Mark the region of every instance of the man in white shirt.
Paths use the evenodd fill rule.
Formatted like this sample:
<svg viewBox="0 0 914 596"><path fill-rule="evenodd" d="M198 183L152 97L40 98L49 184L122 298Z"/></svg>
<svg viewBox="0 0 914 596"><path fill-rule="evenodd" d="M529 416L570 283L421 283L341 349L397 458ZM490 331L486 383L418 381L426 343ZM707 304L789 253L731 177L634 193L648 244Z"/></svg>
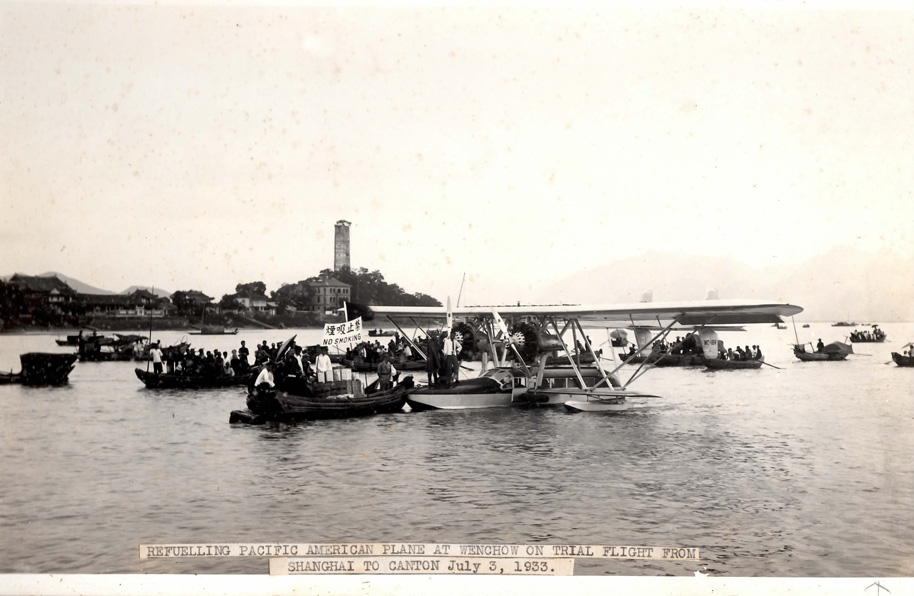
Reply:
<svg viewBox="0 0 914 596"><path fill-rule="evenodd" d="M153 364L153 369L155 374L161 374L163 370L162 361L163 354L160 348L160 344L158 341L149 351L149 355Z"/></svg>
<svg viewBox="0 0 914 596"><path fill-rule="evenodd" d="M315 368L317 372L319 382L323 382L332 381L332 363L328 354L328 350L326 346L323 346L320 353L315 360Z"/></svg>
<svg viewBox="0 0 914 596"><path fill-rule="evenodd" d="M459 366L457 358L457 352L459 343L456 339L456 332L451 331L450 335L445 338L443 344L443 352L445 356L446 364L446 381L448 385L453 383L456 384L459 374Z"/></svg>
<svg viewBox="0 0 914 596"><path fill-rule="evenodd" d="M272 361L267 361L256 379L254 386L259 388L265 383L271 390L275 385L273 372L273 365Z"/></svg>
<svg viewBox="0 0 914 596"><path fill-rule="evenodd" d="M300 376L305 376L305 372L303 363L302 350L301 346L295 346L294 350L293 357L298 366L298 370L296 374Z"/></svg>

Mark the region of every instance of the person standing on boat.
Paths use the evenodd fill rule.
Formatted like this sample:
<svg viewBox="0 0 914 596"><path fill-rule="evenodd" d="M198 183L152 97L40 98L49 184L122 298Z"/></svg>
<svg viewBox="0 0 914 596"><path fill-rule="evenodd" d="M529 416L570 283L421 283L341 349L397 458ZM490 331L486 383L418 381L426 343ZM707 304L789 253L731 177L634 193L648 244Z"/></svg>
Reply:
<svg viewBox="0 0 914 596"><path fill-rule="evenodd" d="M392 384L391 379L393 372L393 368L387 355L383 355L377 369L377 373L379 380L379 390L382 391L390 389Z"/></svg>
<svg viewBox="0 0 914 596"><path fill-rule="evenodd" d="M156 375L163 373L162 360L163 355L160 348L159 341L150 349L149 354L150 358L153 364L153 370Z"/></svg>
<svg viewBox="0 0 914 596"><path fill-rule="evenodd" d="M257 378L254 385L256 388L265 389L272 389L275 385L273 371L273 364L271 361L267 361L264 365Z"/></svg>
<svg viewBox="0 0 914 596"><path fill-rule="evenodd" d="M824 351L824 344L820 337L818 341L816 348L816 351L820 353Z"/></svg>
<svg viewBox="0 0 914 596"><path fill-rule="evenodd" d="M460 344L456 339L456 331L451 331L450 335L446 337L443 343L443 350L445 357L445 374L447 385L456 384L459 371L459 366L457 358L457 354L461 348L456 347Z"/></svg>
<svg viewBox="0 0 914 596"><path fill-rule="evenodd" d="M248 357L249 353L249 349L246 347L244 339L243 341L242 339L240 348L238 350L238 356L241 367L237 370L246 370L249 365Z"/></svg>
<svg viewBox="0 0 914 596"><path fill-rule="evenodd" d="M439 372L442 362L442 356L440 347L436 335L428 335L427 349L427 356L426 367L429 386L436 386L439 382Z"/></svg>
<svg viewBox="0 0 914 596"><path fill-rule="evenodd" d="M295 345L294 347L294 351L291 352L293 361L295 365L294 372L295 376L305 377L305 372L302 354L302 350L301 346Z"/></svg>
<svg viewBox="0 0 914 596"><path fill-rule="evenodd" d="M318 376L318 382L325 382L332 381L332 363L328 354L328 348L324 345L321 349L320 353L315 360L315 366Z"/></svg>

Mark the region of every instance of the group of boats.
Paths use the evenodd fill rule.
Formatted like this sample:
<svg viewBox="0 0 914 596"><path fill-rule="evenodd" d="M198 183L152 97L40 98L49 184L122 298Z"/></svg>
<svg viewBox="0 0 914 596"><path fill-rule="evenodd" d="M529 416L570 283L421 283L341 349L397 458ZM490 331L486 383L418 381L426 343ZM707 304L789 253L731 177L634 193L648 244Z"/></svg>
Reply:
<svg viewBox="0 0 914 596"><path fill-rule="evenodd" d="M411 410L467 410L512 407L563 407L572 412L619 412L641 399L661 396L630 390L629 385L649 368L669 366L703 366L713 370L761 368L765 359L720 359L723 345L714 331L725 328L716 324L779 323L781 316L796 314L803 309L788 304L717 301L713 303L643 304L606 307L500 307L514 327L512 332L500 313L489 307L465 307L446 312L430 307L375 307L372 316L384 315L402 331L393 316L417 317L446 315L449 324L456 313L478 334L472 341L484 356L481 375L454 383L417 384L409 372L426 368L423 359L399 368L390 386L382 386L380 380L368 381L375 368L363 370L352 363L334 368L335 376L320 379L277 374L273 388L253 386L259 367L243 374L213 375L155 372L136 368L135 375L149 389L246 388L246 409L232 411L229 421L254 424L275 421L348 417L401 411L407 404ZM628 353L619 354L620 361L605 369L602 357L585 334L579 321L614 320L629 317L638 340ZM0 374L0 382L46 385L65 384L79 354L32 354L22 354L22 373ZM812 348L795 344L794 354L801 361L841 361L854 351L849 343L835 342L825 345ZM130 341L142 346L142 336L86 337L69 335L63 344L84 347L90 342L112 347ZM657 351L651 347L687 325L692 346L684 351ZM901 353L892 353L893 361L900 366L914 366L914 344L908 344ZM668 325L637 327L635 319L671 320ZM288 339L273 358L277 363L293 341ZM626 365L636 369L626 382L619 378ZM606 341L628 343L624 333L617 333ZM423 358L420 346L407 339ZM568 334L574 339L566 344Z"/></svg>
<svg viewBox="0 0 914 596"><path fill-rule="evenodd" d="M566 306L526 307L498 307L515 324L511 332L500 313L491 307L464 307L446 311L440 307L359 307L359 314L369 320L382 314L408 337L393 317L404 317L415 324L418 317L447 317L446 329L453 329L453 317L459 316L474 329L476 346L493 367L484 366L480 376L454 383L431 383L419 387L410 376L388 388L365 387L364 391L357 379L336 382L336 386L278 379L273 389L251 388L247 402L248 409L233 411L231 421L257 423L265 420L319 416L360 415L364 412L397 410L398 399L415 411L432 409L465 410L527 406L564 406L567 410L583 412L615 412L630 408L633 400L660 396L629 390L628 384L661 359L636 361L647 346L666 337L679 324L695 326L695 350L685 355L697 364L719 359L716 333L709 323L781 322L780 315L791 315L803 310L792 305L748 303L741 301L716 301L712 303L644 304L607 307ZM668 319L673 322L660 328L643 347L632 352L612 370L606 370L579 321L618 319ZM728 361L719 368L747 368L761 366L763 358L756 361ZM616 375L625 364L637 364L637 370L625 384ZM565 344L565 334L571 334L573 342ZM421 355L420 346L413 344L413 349Z"/></svg>

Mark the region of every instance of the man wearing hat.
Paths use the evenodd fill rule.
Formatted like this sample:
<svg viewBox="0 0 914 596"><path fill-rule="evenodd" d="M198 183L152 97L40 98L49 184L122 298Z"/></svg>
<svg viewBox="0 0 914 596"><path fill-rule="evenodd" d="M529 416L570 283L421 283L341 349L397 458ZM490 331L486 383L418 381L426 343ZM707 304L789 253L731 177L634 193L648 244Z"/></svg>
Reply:
<svg viewBox="0 0 914 596"><path fill-rule="evenodd" d="M274 366L273 362L268 360L264 365L255 382L254 386L260 389L271 389L275 387L273 371ZM266 384L266 387L262 386Z"/></svg>

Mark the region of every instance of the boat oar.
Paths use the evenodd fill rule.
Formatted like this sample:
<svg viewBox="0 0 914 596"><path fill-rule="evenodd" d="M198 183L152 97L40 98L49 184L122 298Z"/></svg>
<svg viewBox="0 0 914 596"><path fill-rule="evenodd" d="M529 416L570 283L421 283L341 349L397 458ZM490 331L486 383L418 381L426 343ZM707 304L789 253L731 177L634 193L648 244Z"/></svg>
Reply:
<svg viewBox="0 0 914 596"><path fill-rule="evenodd" d="M778 370L782 370L782 368L780 367L775 366L763 361L762 364L769 366Z"/></svg>

